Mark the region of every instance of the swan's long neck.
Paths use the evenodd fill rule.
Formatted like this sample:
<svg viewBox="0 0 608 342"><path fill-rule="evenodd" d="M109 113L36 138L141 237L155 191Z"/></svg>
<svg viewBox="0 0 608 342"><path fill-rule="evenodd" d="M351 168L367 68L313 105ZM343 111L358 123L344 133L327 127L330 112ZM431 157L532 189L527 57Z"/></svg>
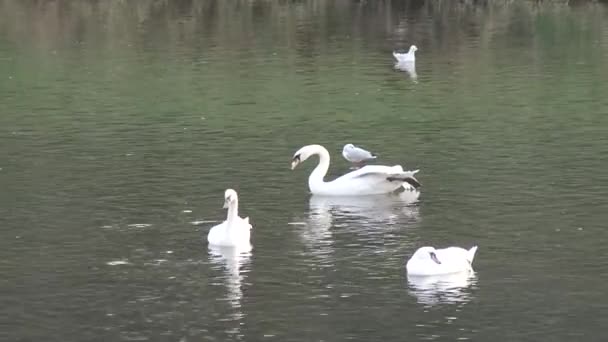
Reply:
<svg viewBox="0 0 608 342"><path fill-rule="evenodd" d="M319 162L316 168L312 172L309 177L309 187L311 190L316 187L324 184L324 178L329 168L330 160L330 156L328 151L323 147L319 145L313 153L319 156Z"/></svg>
<svg viewBox="0 0 608 342"><path fill-rule="evenodd" d="M234 222L235 222L238 217L238 199L237 199L232 202L231 201L228 208L227 217L227 225L229 231L231 229L230 228Z"/></svg>

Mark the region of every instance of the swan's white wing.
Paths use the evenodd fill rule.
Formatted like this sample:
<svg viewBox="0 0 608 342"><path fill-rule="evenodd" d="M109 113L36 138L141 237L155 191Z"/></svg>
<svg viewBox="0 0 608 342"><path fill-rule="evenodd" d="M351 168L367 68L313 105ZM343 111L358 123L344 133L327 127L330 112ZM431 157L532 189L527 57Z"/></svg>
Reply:
<svg viewBox="0 0 608 342"><path fill-rule="evenodd" d="M251 223L249 221L249 217L246 217L241 219L243 223L244 227L248 228L249 229L253 228L252 227Z"/></svg>
<svg viewBox="0 0 608 342"><path fill-rule="evenodd" d="M444 249L440 249L436 250L437 256L441 256L446 259L461 259L466 260L471 264L473 260L478 246L473 246L471 249L467 250L463 248L459 247L449 247Z"/></svg>
<svg viewBox="0 0 608 342"><path fill-rule="evenodd" d="M419 187L422 184L415 178L415 174L420 170L408 171L403 171L403 169L400 165L392 166L393 167L378 165L368 165L358 170L348 173L342 177L351 179L360 178L376 178L376 181L387 182L399 181L408 183L415 187Z"/></svg>
<svg viewBox="0 0 608 342"><path fill-rule="evenodd" d="M364 149L354 146L350 147L349 145L349 148L345 147L343 151L343 155L348 161L353 162L359 162L371 159L375 159L377 157L370 152Z"/></svg>
<svg viewBox="0 0 608 342"><path fill-rule="evenodd" d="M403 168L399 165L394 166L374 165L368 165L356 170L348 173L341 177L346 178L355 178L367 176L380 174L385 176L392 173L396 173L403 172Z"/></svg>
<svg viewBox="0 0 608 342"><path fill-rule="evenodd" d="M466 259L467 255L467 250L464 249L459 247L446 247L448 248L440 249L436 249L436 253L438 257L441 256L445 258L462 258Z"/></svg>
<svg viewBox="0 0 608 342"><path fill-rule="evenodd" d="M474 253L474 251L467 251L466 249L458 247L448 247L448 248L436 250L437 257L440 261L445 262L445 266L448 268L463 269L468 269L472 270L472 265L471 252Z"/></svg>

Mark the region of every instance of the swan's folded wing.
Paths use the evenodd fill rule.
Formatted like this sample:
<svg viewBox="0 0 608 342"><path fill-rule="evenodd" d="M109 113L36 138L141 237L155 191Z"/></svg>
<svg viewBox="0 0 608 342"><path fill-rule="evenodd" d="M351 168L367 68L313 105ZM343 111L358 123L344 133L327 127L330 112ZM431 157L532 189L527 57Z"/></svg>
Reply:
<svg viewBox="0 0 608 342"><path fill-rule="evenodd" d="M398 173L391 174L387 176L387 180L392 182L393 181L398 181L405 182L411 185L415 188L421 187L421 183L417 180L415 176L414 175L420 170L416 170L414 171L409 171Z"/></svg>
<svg viewBox="0 0 608 342"><path fill-rule="evenodd" d="M402 166L398 165L393 166L373 165L368 165L349 173L343 176L349 178L354 178L370 176L374 175L377 176L382 175L386 176L390 174L403 172Z"/></svg>
<svg viewBox="0 0 608 342"><path fill-rule="evenodd" d="M250 230L252 227L251 223L249 221L249 217L246 217L241 220L246 224L244 225L247 225Z"/></svg>
<svg viewBox="0 0 608 342"><path fill-rule="evenodd" d="M352 176L352 178L373 177L378 177L390 182L396 181L401 182L405 182L410 184L416 188L420 187L421 183L415 178L415 174L420 170L408 171L403 171L400 165L392 167L384 167L385 169L376 169L370 168L369 170L365 170L365 172L358 172L358 174Z"/></svg>

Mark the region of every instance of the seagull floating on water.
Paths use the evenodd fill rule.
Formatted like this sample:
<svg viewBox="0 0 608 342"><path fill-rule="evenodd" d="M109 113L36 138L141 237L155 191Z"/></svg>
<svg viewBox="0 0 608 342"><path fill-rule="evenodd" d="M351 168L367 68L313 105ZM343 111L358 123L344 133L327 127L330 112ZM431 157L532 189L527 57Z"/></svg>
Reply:
<svg viewBox="0 0 608 342"><path fill-rule="evenodd" d="M397 63L411 62L415 62L416 58L414 53L418 50L416 46L415 45L411 45L409 49L408 53L398 53L394 51L393 54L394 58L399 62Z"/></svg>

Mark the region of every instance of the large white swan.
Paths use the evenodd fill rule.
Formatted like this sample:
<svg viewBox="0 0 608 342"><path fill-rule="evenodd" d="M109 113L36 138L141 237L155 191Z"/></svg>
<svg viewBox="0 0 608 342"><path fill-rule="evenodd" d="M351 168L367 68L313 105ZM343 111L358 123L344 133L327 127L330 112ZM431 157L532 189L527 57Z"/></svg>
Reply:
<svg viewBox="0 0 608 342"><path fill-rule="evenodd" d="M415 45L411 45L409 50L408 53L401 53L393 52L393 55L396 60L400 63L407 62L415 62L416 58L414 53L418 50L416 46Z"/></svg>
<svg viewBox="0 0 608 342"><path fill-rule="evenodd" d="M407 262L406 267L408 275L419 276L431 276L464 272L473 272L472 263L477 249L477 245L468 250L458 247L450 247L443 249L438 249L426 246L418 249Z"/></svg>
<svg viewBox="0 0 608 342"><path fill-rule="evenodd" d="M225 202L223 207L228 209L226 221L211 228L208 234L208 240L209 244L217 246L225 246L240 247L250 245L250 231L252 227L249 221L249 217L243 218L239 217L238 212L238 197L236 191L232 189L227 189L225 192Z"/></svg>
<svg viewBox="0 0 608 342"><path fill-rule="evenodd" d="M414 190L421 185L414 175L420 170L408 171L404 171L400 165L391 166L373 165L369 165L355 171L346 174L330 182L325 182L324 178L329 168L330 160L329 152L322 145L307 145L298 150L293 157L291 165L292 171L300 163L314 155L319 155L319 163L309 176L308 184L311 192L316 195L335 196L350 196L383 194L393 192L403 187L407 190Z"/></svg>

